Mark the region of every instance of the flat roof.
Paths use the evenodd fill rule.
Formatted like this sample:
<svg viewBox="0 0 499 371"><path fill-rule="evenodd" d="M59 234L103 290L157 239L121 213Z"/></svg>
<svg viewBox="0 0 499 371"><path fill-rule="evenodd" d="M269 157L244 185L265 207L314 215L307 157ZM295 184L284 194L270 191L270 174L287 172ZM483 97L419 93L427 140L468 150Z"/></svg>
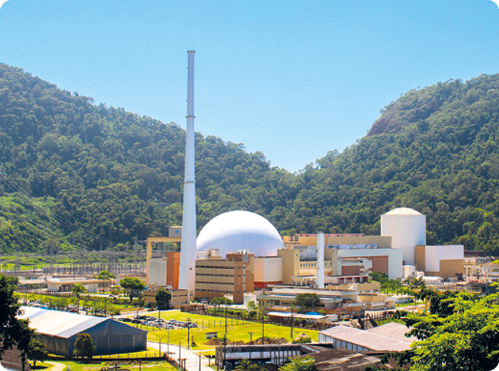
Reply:
<svg viewBox="0 0 499 371"><path fill-rule="evenodd" d="M377 327L369 329L367 331L378 334L383 335L396 339L410 343L419 340L415 336L407 337L404 335L411 330L407 326L399 323L387 323L387 324Z"/></svg>
<svg viewBox="0 0 499 371"><path fill-rule="evenodd" d="M319 332L319 334L343 341L358 345L371 350L386 350L401 351L410 349L410 342L404 341L384 335L373 332L365 331L341 325L339 325L329 329Z"/></svg>

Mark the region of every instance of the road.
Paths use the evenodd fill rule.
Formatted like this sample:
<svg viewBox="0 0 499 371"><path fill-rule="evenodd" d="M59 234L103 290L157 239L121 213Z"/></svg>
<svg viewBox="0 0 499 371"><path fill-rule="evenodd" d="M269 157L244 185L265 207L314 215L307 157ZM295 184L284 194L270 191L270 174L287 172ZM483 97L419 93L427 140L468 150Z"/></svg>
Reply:
<svg viewBox="0 0 499 371"><path fill-rule="evenodd" d="M61 363L55 362L46 361L43 363L47 363L53 365L53 366L50 371L62 371L67 366Z"/></svg>
<svg viewBox="0 0 499 371"><path fill-rule="evenodd" d="M189 371L213 371L213 369L208 366L208 359L201 357L201 369L199 363L200 361L199 352L190 350L184 347L181 347L181 358L186 360L185 368ZM170 355L175 358L178 363L179 353L179 346L170 344L168 348L168 344L162 343L161 346L161 351L165 353L169 347L169 353L175 353ZM148 341L147 346L154 349L159 350L159 343L155 342Z"/></svg>

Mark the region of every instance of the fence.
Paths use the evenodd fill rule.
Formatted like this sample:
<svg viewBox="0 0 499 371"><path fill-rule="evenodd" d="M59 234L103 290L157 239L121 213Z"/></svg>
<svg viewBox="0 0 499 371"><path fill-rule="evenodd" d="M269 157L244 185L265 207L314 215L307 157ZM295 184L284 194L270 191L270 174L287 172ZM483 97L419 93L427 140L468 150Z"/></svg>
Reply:
<svg viewBox="0 0 499 371"><path fill-rule="evenodd" d="M225 326L225 319L226 317L230 326L248 323L260 323L271 324L290 327L320 331L331 328L331 323L319 322L308 322L305 319L285 317L271 317L258 315L251 316L247 311L234 311L229 309L220 311L211 306L201 305L183 305L180 311L195 314L205 315L223 318L223 320L213 320L213 326L211 326L211 321L192 321L203 328L218 327Z"/></svg>

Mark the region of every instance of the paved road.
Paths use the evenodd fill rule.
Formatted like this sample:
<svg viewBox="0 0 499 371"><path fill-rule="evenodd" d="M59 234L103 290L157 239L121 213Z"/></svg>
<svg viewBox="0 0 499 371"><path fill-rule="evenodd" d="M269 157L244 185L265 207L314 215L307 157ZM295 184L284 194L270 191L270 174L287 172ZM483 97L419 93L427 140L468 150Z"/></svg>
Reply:
<svg viewBox="0 0 499 371"><path fill-rule="evenodd" d="M213 369L208 366L208 359L201 357L201 368L199 368L199 364L200 358L197 351L188 350L187 348L181 347L181 359L187 359L185 366L188 371L213 371ZM179 346L170 344L169 349L170 353L175 353L170 355L175 358L178 363L179 353ZM147 341L147 346L155 349L159 351L159 343ZM162 342L161 347L161 351L166 352L168 348L168 345Z"/></svg>
<svg viewBox="0 0 499 371"><path fill-rule="evenodd" d="M53 365L53 367L49 370L52 371L61 371L67 366L61 363L55 362L46 361L43 363L47 363Z"/></svg>

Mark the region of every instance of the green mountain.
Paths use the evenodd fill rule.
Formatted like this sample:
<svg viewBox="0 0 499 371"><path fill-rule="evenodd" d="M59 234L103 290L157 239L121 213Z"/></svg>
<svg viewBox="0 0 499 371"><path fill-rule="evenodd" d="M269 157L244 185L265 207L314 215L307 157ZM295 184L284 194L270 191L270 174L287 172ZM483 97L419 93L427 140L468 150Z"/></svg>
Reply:
<svg viewBox="0 0 499 371"><path fill-rule="evenodd" d="M247 153L242 145L224 141L218 137L196 135L196 167L199 228L224 211L243 208L266 216L282 234L314 231L379 233L379 216L392 208L403 206L412 207L427 215L428 243L463 243L467 249L487 249L499 253L498 231L499 221L498 184L499 158L498 139L499 75L484 76L465 82L453 80L408 93L386 107L365 138L341 152L332 151L295 175L269 165L262 153ZM168 226L181 223L185 132L174 123L165 124L157 120L93 102L92 98L72 94L16 68L0 63L0 162L2 166L0 209L0 244L3 253L18 249L25 251L39 251L53 245L67 250L71 244L96 250L110 246L120 249L129 247L136 235L139 239L165 234Z"/></svg>

